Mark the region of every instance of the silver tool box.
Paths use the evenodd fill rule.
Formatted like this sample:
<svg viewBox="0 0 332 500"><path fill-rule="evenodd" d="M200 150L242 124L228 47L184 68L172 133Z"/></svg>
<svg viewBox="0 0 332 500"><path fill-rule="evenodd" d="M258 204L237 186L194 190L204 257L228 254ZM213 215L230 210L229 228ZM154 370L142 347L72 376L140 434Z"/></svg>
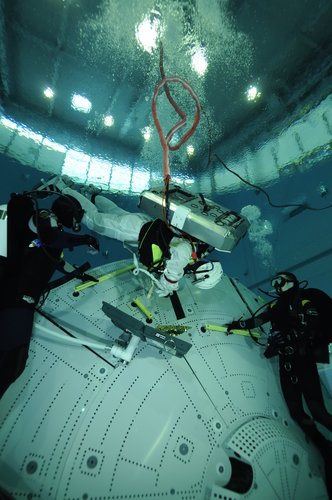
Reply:
<svg viewBox="0 0 332 500"><path fill-rule="evenodd" d="M171 225L181 230L197 239L206 243L224 252L231 252L238 243L246 234L250 225L249 221L245 217L210 200L185 191L179 186L175 185L169 188L168 197L169 209L168 214ZM163 220L162 207L162 200L165 208L165 199L163 199L164 186L150 189L142 192L140 198L139 207L153 217L158 218Z"/></svg>

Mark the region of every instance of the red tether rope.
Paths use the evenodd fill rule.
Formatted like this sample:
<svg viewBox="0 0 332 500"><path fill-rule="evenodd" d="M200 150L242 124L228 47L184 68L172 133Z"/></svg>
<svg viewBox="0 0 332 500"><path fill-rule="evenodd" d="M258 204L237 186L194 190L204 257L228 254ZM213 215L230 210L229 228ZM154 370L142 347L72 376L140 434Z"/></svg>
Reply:
<svg viewBox="0 0 332 500"><path fill-rule="evenodd" d="M169 77L164 77L157 86L154 93L152 101L152 111L154 122L158 132L163 151L164 181L168 178L170 178L169 165L169 150L174 151L179 149L192 135L196 129L200 119L200 105L196 94L188 82L177 76L171 76ZM196 113L193 125L184 135L178 144L171 146L170 143L175 133L179 130L186 124L187 118L180 108L174 106L175 103L171 103L178 113L182 119L174 126L170 130L165 136L158 118L156 108L156 100L161 89L165 86L165 89L168 89L167 84L169 82L180 83L186 91L188 91L194 100L196 105Z"/></svg>

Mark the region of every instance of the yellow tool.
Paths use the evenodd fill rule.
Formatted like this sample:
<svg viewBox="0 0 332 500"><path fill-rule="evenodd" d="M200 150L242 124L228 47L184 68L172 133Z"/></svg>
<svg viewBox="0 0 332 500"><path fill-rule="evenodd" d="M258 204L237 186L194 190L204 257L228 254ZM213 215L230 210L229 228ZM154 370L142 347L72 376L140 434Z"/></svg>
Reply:
<svg viewBox="0 0 332 500"><path fill-rule="evenodd" d="M214 331L218 331L227 333L227 328L223 326L218 325L206 324L206 329L208 329ZM245 336L250 336L250 334L248 330L241 330L235 329L230 331L234 334ZM255 332L251 332L251 335L257 338L260 338L261 336L259 333Z"/></svg>
<svg viewBox="0 0 332 500"><path fill-rule="evenodd" d="M97 284L106 280L114 277L124 273L133 269L136 265L132 264L125 267L112 272L104 275L95 279L99 280L97 282L91 281L86 282L79 285L75 287L75 292L77 292L89 287Z"/></svg>
<svg viewBox="0 0 332 500"><path fill-rule="evenodd" d="M156 325L156 329L160 331L165 332L173 336L181 335L181 334L186 332L187 331L191 328L190 326L180 325Z"/></svg>
<svg viewBox="0 0 332 500"><path fill-rule="evenodd" d="M152 314L144 305L138 298L134 298L132 301L146 316L148 319L152 319Z"/></svg>

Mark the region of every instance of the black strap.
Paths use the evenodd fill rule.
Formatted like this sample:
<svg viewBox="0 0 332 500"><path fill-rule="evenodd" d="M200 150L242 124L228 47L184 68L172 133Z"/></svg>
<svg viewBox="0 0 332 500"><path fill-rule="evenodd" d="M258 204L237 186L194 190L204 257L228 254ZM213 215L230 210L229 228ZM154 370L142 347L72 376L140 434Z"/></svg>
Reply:
<svg viewBox="0 0 332 500"><path fill-rule="evenodd" d="M91 267L90 263L89 262L85 262L85 263L78 267L74 270L58 279L54 280L48 284L45 290L45 292L49 291L62 285L70 281L75 278L77 278L82 279L83 283L85 281L93 281L97 282L99 281L95 278L85 273L85 271Z"/></svg>
<svg viewBox="0 0 332 500"><path fill-rule="evenodd" d="M170 298L176 317L178 320L183 319L185 316L184 310L183 309L179 298L177 293L174 291Z"/></svg>

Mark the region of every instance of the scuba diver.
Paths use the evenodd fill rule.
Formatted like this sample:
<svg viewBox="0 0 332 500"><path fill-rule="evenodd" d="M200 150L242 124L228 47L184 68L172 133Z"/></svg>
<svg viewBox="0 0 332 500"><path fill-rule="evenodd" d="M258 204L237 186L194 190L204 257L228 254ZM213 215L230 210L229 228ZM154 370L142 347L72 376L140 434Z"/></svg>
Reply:
<svg viewBox="0 0 332 500"><path fill-rule="evenodd" d="M168 227L165 222L160 219L153 219L149 216L142 213L131 213L119 207L112 201L96 192L92 194L91 201L81 193L73 189L66 184L66 180L62 178L53 185L65 195L69 195L76 199L84 211L82 221L89 229L132 246L138 246L139 261L148 269L139 268L136 258L136 268L140 271L159 274L156 292L160 297L165 297L178 290L180 280L186 271L198 272L197 267L202 263L197 261L213 250L209 245L201 242L194 243L189 236ZM215 263L216 275L221 276L221 267L219 263ZM55 214L61 215L59 206ZM209 277L207 270L204 275ZM213 285L219 280L214 279ZM132 251L135 260L136 256Z"/></svg>
<svg viewBox="0 0 332 500"><path fill-rule="evenodd" d="M314 288L301 288L298 280L295 275L289 272L281 272L271 279L271 284L277 295L277 300L268 304L266 310L257 315L245 320L238 320L226 325L228 333L232 333L233 329L250 329L258 327L267 322L271 322L271 330L264 356L270 358L279 354L279 364L281 388L286 402L292 417L320 450L325 459L328 458L331 465L332 453L331 443L318 430L314 422L315 420L332 432L332 417L326 409L324 402L316 363L329 363L329 351L328 346L332 339L330 316L332 308L332 299L322 291ZM304 397L312 418L304 410L302 396Z"/></svg>
<svg viewBox="0 0 332 500"><path fill-rule="evenodd" d="M51 210L39 208L37 198L45 198L45 191L33 191L29 193L12 194L8 205L1 205L0 240L7 243L1 245L0 268L1 283L0 298L0 315L1 333L0 356L0 399L11 383L20 376L24 369L26 364L33 325L35 307L37 307L41 297L49 290L49 282L54 272L58 270L65 274L66 281L75 277L87 279L83 272L91 265L87 263L79 267L70 266L61 258L63 248L72 248L79 245L86 245L96 250L100 249L97 239L89 235L77 235L63 231L63 226L70 228L77 232L80 228L80 222L83 216L83 211L75 199L71 199L60 194L53 204ZM61 207L66 205L67 209L63 211L62 217L58 218L55 214L59 201L62 197Z"/></svg>

